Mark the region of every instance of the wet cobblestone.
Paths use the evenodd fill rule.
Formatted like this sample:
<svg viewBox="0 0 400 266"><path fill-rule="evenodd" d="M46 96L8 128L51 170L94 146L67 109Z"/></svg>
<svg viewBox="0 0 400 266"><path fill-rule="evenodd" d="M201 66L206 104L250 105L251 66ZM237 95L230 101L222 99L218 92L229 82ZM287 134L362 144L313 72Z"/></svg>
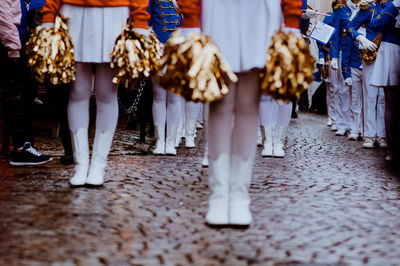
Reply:
<svg viewBox="0 0 400 266"><path fill-rule="evenodd" d="M138 138L135 133L119 130L111 153L104 188L70 188L67 181L72 172L72 166L64 167L57 158L50 163L41 167L11 168L3 159L0 164L0 265L240 265L400 265L400 181L389 170L384 160L385 152L381 150L363 150L360 142L349 142L345 137L336 137L325 125L325 117L312 114L301 113L298 119L292 121L289 131L287 155L284 159L261 158L259 148L250 191L254 221L248 230L228 228L210 229L204 223L208 194L206 169L200 167L203 151L202 131L198 131L200 148L189 150L180 148L177 157L167 157L155 156L149 153L150 144L136 145ZM53 139L40 138L37 142L41 151L60 156L61 145Z"/></svg>

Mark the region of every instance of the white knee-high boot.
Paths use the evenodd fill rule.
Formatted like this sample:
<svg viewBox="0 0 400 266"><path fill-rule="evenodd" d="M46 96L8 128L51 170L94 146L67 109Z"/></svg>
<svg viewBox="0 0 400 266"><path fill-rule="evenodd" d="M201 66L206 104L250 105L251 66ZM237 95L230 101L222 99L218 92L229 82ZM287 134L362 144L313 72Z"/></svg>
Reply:
<svg viewBox="0 0 400 266"><path fill-rule="evenodd" d="M114 134L114 131L108 131L102 132L98 129L96 129L91 162L89 173L86 184L98 186L104 184L104 176L105 168L107 164L107 157L110 150Z"/></svg>
<svg viewBox="0 0 400 266"><path fill-rule="evenodd" d="M75 133L71 131L72 146L73 150L74 166L74 174L69 183L73 186L80 186L85 184L87 177L89 165L89 158L88 135L88 129L83 128L79 128Z"/></svg>
<svg viewBox="0 0 400 266"><path fill-rule="evenodd" d="M230 167L230 156L227 154L222 154L215 160L210 160L209 185L210 190L209 205L208 211L206 215L206 220L208 224L213 225L227 225L229 222L229 181L230 175L229 171Z"/></svg>
<svg viewBox="0 0 400 266"><path fill-rule="evenodd" d="M175 144L177 133L177 125L171 125L167 124L167 132L165 148L165 154L170 155L175 155L177 154L175 146Z"/></svg>
<svg viewBox="0 0 400 266"><path fill-rule="evenodd" d="M164 155L165 153L165 124L163 125L155 125L155 131L157 135L156 147L155 148L153 151L153 154L160 155Z"/></svg>
<svg viewBox="0 0 400 266"><path fill-rule="evenodd" d="M265 140L263 144L263 149L261 155L264 157L272 157L273 155L273 140L272 129L272 125L266 125L265 127L264 125Z"/></svg>
<svg viewBox="0 0 400 266"><path fill-rule="evenodd" d="M278 125L276 125L274 130L274 134L273 141L274 139L273 146L273 153L274 157L282 158L285 156L285 152L283 148L283 143L285 139L287 127Z"/></svg>
<svg viewBox="0 0 400 266"><path fill-rule="evenodd" d="M232 155L231 162L231 174L229 182L230 191L229 198L229 224L234 225L244 226L248 225L252 222L252 218L250 210L250 198L248 192L250 185L251 176L253 163L254 160L251 158L245 159L240 155Z"/></svg>
<svg viewBox="0 0 400 266"><path fill-rule="evenodd" d="M197 119L192 119L186 118L185 125L185 147L188 148L194 148L195 146L195 141L196 127Z"/></svg>

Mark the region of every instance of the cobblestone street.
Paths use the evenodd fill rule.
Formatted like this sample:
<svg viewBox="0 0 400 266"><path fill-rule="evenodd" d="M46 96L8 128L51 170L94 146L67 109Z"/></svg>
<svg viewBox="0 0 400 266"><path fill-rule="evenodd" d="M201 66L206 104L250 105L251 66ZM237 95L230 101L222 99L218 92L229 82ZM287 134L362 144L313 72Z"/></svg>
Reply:
<svg viewBox="0 0 400 266"><path fill-rule="evenodd" d="M67 184L74 167L61 165L57 156L51 163L38 167L12 168L4 158L0 163L0 265L233 265L400 265L400 180L391 173L384 159L385 150L363 150L361 142L350 142L344 137L336 137L326 125L326 117L309 113L300 113L298 118L291 121L285 159L261 158L259 147L250 191L254 221L247 230L230 228L211 229L203 223L208 203L207 169L200 166L204 149L203 130L198 130L199 148L189 150L180 147L177 157L153 156L147 144L138 144L137 131L118 130L114 141L104 186L100 188L72 188ZM61 156L62 145L55 139L37 138L37 146L41 152Z"/></svg>

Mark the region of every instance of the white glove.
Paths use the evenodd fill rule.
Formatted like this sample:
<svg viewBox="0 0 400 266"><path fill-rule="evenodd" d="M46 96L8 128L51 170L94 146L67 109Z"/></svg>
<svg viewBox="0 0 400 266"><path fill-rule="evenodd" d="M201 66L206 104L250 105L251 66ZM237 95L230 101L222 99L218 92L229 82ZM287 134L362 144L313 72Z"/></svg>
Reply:
<svg viewBox="0 0 400 266"><path fill-rule="evenodd" d="M350 87L351 85L352 87L352 79L350 78L346 78L345 83L345 85Z"/></svg>
<svg viewBox="0 0 400 266"><path fill-rule="evenodd" d="M286 34L290 33L294 33L297 37L299 37L300 39L301 35L300 29L288 27L284 27L283 32L288 33Z"/></svg>
<svg viewBox="0 0 400 266"><path fill-rule="evenodd" d="M134 28L133 31L138 34L145 35L143 36L147 37L149 36L149 32L148 29L142 28Z"/></svg>
<svg viewBox="0 0 400 266"><path fill-rule="evenodd" d="M54 28L55 24L56 23L50 22L46 22L44 23L43 23L39 26L42 26L40 27L44 29L49 28Z"/></svg>
<svg viewBox="0 0 400 266"><path fill-rule="evenodd" d="M377 48L377 47L374 43L369 40L364 36L363 35L359 35L356 39L360 44L362 48L362 49L366 49L372 52L374 52Z"/></svg>
<svg viewBox="0 0 400 266"><path fill-rule="evenodd" d="M313 10L309 9L308 9L302 14L301 18L304 19L308 19L313 18L317 16L317 12Z"/></svg>
<svg viewBox="0 0 400 266"><path fill-rule="evenodd" d="M320 58L318 64L320 65L324 65L325 63L325 62L324 58Z"/></svg>
<svg viewBox="0 0 400 266"><path fill-rule="evenodd" d="M392 2L393 4L396 8L400 8L400 0L395 0Z"/></svg>
<svg viewBox="0 0 400 266"><path fill-rule="evenodd" d="M338 70L338 59L336 58L332 58L330 64L330 66L333 68L331 69Z"/></svg>

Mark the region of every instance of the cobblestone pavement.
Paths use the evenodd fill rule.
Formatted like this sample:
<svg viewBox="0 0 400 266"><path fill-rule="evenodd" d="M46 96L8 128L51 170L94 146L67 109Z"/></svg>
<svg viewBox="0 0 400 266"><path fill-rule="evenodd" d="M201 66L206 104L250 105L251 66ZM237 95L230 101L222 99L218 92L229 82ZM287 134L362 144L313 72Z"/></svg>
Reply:
<svg viewBox="0 0 400 266"><path fill-rule="evenodd" d="M138 137L130 132L119 130L114 144L104 188L70 188L67 181L72 172L72 166L65 167L56 159L43 167L10 168L4 160L0 162L0 265L160 265L400 265L400 183L398 178L392 175L384 161L385 152L381 150L363 150L360 142L350 142L344 137L336 137L325 125L325 117L312 114L301 113L298 119L292 121L289 131L287 155L284 159L265 159L258 155L250 189L254 222L248 230L231 228L209 229L204 223L208 194L206 169L200 167L204 141L200 139L200 148L189 150L181 148L177 157L163 157L150 155L147 144L135 145ZM53 139L39 138L39 150L58 155L61 145Z"/></svg>

